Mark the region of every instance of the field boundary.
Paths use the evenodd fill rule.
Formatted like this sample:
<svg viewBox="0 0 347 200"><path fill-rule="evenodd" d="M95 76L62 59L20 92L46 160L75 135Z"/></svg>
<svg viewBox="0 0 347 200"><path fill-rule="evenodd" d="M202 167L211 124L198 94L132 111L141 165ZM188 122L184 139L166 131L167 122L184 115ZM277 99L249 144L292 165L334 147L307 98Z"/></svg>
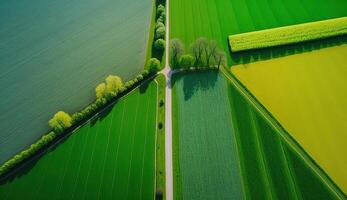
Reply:
<svg viewBox="0 0 347 200"><path fill-rule="evenodd" d="M289 133L277 120L257 99L232 73L227 71L228 70L222 67L221 73L228 79L230 83L234 85L241 93L251 104L269 123L273 128L279 132L281 137L303 160L312 170L324 183L339 199L343 199L347 197L342 190L338 186L320 166L314 160Z"/></svg>
<svg viewBox="0 0 347 200"><path fill-rule="evenodd" d="M99 117L100 113L102 113L109 109L113 106L120 100L127 97L129 95L134 91L144 84L149 82L155 79L155 77L159 74L152 74L154 75L148 77L139 83L131 89L120 95L114 99L104 107L100 110L81 122L79 125L76 125L70 129L58 136L50 143L45 146L32 156L24 161L15 166L15 167L8 172L0 176L0 183L4 182L9 178L13 176L22 169L32 162L36 161L37 160L42 156L57 146L64 140L66 139L77 131L82 127L98 117ZM24 150L26 149L25 147Z"/></svg>

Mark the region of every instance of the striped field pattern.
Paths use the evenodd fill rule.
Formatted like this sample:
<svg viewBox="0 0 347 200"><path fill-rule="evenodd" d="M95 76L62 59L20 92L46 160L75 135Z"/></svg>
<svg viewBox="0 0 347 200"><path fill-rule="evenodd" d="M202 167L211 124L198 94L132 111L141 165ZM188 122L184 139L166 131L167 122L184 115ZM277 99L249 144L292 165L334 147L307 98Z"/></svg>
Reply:
<svg viewBox="0 0 347 200"><path fill-rule="evenodd" d="M85 125L51 151L30 166L18 173L16 177L0 185L0 200L32 199L121 199L153 199L154 194L155 146L156 112L157 85L153 82L146 88L138 89L117 102L110 111L97 119Z"/></svg>
<svg viewBox="0 0 347 200"><path fill-rule="evenodd" d="M285 139L279 129L271 124L268 116L260 111L237 89L235 85L228 82L222 75L215 72L202 72L198 73L179 75L175 77L173 94L174 118L173 124L174 136L174 199L200 200L225 199L338 199L342 197L341 192L319 170L301 149L294 145L291 140Z"/></svg>
<svg viewBox="0 0 347 200"><path fill-rule="evenodd" d="M271 47L302 42L336 36L347 34L347 17L333 19L320 21L275 28L257 31L238 34L232 35L229 36L229 42L230 48L232 52L237 52L247 50Z"/></svg>

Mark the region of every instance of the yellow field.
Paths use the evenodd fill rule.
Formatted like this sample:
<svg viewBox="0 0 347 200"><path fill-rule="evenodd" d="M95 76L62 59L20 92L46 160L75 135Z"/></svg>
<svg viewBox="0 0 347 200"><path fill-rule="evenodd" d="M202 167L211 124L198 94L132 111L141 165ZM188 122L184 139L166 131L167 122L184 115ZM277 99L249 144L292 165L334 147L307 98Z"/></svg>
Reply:
<svg viewBox="0 0 347 200"><path fill-rule="evenodd" d="M347 193L347 45L337 46L315 51L264 61L248 64L233 66L231 70L238 78L276 118L327 173L344 192Z"/></svg>

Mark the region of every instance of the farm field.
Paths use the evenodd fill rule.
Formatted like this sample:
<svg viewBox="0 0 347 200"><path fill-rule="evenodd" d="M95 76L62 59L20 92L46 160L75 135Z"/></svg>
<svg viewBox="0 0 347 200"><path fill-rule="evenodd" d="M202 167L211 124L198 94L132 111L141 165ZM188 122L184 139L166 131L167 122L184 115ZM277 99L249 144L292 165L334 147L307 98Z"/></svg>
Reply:
<svg viewBox="0 0 347 200"><path fill-rule="evenodd" d="M62 110L73 113L94 100L94 87L109 74L119 75L126 80L137 74L143 69L153 4L152 0L139 0L129 1L115 0L87 1L77 0L73 1L65 0L56 1L48 0L27 1L23 0L14 1L4 0L0 2L0 74L1 96L0 105L0 164L23 148L32 143L49 130L48 121L55 112Z"/></svg>
<svg viewBox="0 0 347 200"><path fill-rule="evenodd" d="M256 97L288 131L308 153L314 159L345 193L347 193L347 173L345 169L347 168L346 148L347 138L346 132L347 128L346 120L347 116L347 96L345 92L347 83L346 79L347 73L346 65L347 61L346 55L347 49L347 45L341 45L311 52L299 54L282 58L242 65L234 66L231 70L237 77Z"/></svg>
<svg viewBox="0 0 347 200"><path fill-rule="evenodd" d="M347 16L347 5L345 0L334 0L330 1L324 0L298 0L286 1L276 0L272 1L260 0L176 0L170 2L170 22L171 26L170 31L170 38L178 38L182 40L188 48L191 43L200 37L204 37L216 40L228 53L228 44L227 40L229 35L234 34L259 30L301 23L317 21L327 19ZM318 46L310 44L301 44L277 48L264 51L252 51L243 53L235 54L231 56L228 54L229 65L237 63L243 63L271 58L273 56L292 54L298 51L307 51Z"/></svg>
<svg viewBox="0 0 347 200"><path fill-rule="evenodd" d="M4 200L19 199L121 199L153 199L154 195L155 175L155 147L157 92L157 85L152 81L149 85L141 87L120 100L108 111L84 126L60 144L42 157L35 163L20 172L10 181L0 184L0 199Z"/></svg>
<svg viewBox="0 0 347 200"><path fill-rule="evenodd" d="M174 163L174 199L240 199L244 198L251 199L311 199L319 198L326 199L337 199L342 196L338 189L313 165L311 161L302 156L302 151L284 139L278 129L271 124L267 116L260 112L246 99L234 85L229 83L222 75L215 72L196 72L192 74L174 75L173 99ZM313 170L318 170L318 174Z"/></svg>
<svg viewBox="0 0 347 200"><path fill-rule="evenodd" d="M174 199L238 199L242 198L242 188L235 141L231 133L231 118L227 94L227 83L220 74L213 72L198 72L193 74L177 75L173 76L173 125L174 193Z"/></svg>

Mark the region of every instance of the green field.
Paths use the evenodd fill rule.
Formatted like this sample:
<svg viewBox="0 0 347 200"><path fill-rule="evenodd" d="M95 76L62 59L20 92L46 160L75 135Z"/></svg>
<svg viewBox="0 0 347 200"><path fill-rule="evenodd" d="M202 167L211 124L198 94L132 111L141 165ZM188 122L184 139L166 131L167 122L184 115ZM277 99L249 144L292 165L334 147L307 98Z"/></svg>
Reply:
<svg viewBox="0 0 347 200"><path fill-rule="evenodd" d="M235 141L231 132L231 118L227 94L227 83L217 72L203 72L183 75L174 75L173 80L173 130L174 144L173 149L174 155L174 198L191 200L200 199L240 199L242 196L242 188Z"/></svg>
<svg viewBox="0 0 347 200"><path fill-rule="evenodd" d="M251 103L246 96L237 89L234 84L230 84L223 76L214 72L200 72L192 74L175 75L173 93L174 163L174 199L239 199L244 198L253 199L337 199L342 196L341 192L297 145L277 124L273 125L273 119L260 109L258 104Z"/></svg>
<svg viewBox="0 0 347 200"><path fill-rule="evenodd" d="M157 85L153 81L148 85L144 85L120 100L111 108L92 121L88 123L56 147L52 149L36 162L32 163L9 180L0 184L0 200L37 199L140 199L153 199L154 194L155 166L155 137L156 129Z"/></svg>
<svg viewBox="0 0 347 200"><path fill-rule="evenodd" d="M256 31L244 33L231 35L229 37L229 43L231 51L235 52L256 49L266 48L297 43L315 40L320 39L324 39L330 37L339 36L347 33L347 17L341 17L332 19L319 21L286 26L275 28Z"/></svg>
<svg viewBox="0 0 347 200"><path fill-rule="evenodd" d="M232 73L241 81L272 114L304 148L341 188L347 193L347 159L346 155L347 131L347 125L346 121L347 115L347 96L345 91L347 83L346 78L347 74L347 70L346 66L347 60L346 54L347 50L347 45L332 47L319 50L270 60L235 66L231 68Z"/></svg>
<svg viewBox="0 0 347 200"><path fill-rule="evenodd" d="M347 16L347 4L345 0L292 0L290 1L276 0L271 1L265 0L190 0L176 0L170 2L170 38L180 38L187 46L199 37L204 37L216 40L228 53L228 44L227 39L229 35L295 24ZM289 47L276 49L272 49L270 52L266 51L247 52L242 54L232 55L229 59L229 64L238 63L243 63L259 59L263 59L280 54L291 54L296 51L303 51L302 45L297 45ZM306 44L305 49L309 48Z"/></svg>
<svg viewBox="0 0 347 200"><path fill-rule="evenodd" d="M16 1L8 0L1 0L0 8L0 85L4 87L0 91L1 98L0 103L0 160L1 164L15 154L35 141L49 130L48 121L56 111L62 110L71 113L78 111L88 104L95 100L94 89L107 75L112 74L120 76L125 80L133 79L144 67L153 4L153 0L134 0L130 1L118 0L103 0L99 1L91 0L38 0L32 1L20 0Z"/></svg>

